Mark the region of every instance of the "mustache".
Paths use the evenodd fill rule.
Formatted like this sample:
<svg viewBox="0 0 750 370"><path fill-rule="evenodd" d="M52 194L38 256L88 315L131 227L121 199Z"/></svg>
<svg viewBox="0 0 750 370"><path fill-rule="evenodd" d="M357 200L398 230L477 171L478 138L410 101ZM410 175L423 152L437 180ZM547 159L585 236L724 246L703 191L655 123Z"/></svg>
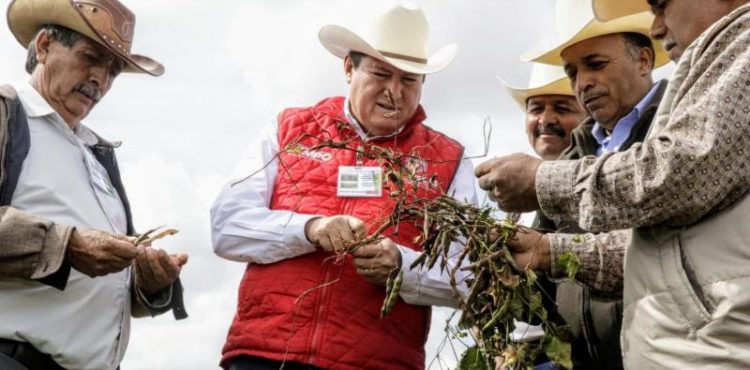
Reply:
<svg viewBox="0 0 750 370"><path fill-rule="evenodd" d="M89 82L85 82L76 86L75 91L80 93L91 99L94 103L98 103L101 99L103 95L96 85L96 84Z"/></svg>
<svg viewBox="0 0 750 370"><path fill-rule="evenodd" d="M534 130L533 133L536 138L544 134L549 135L555 135L564 138L566 134L564 130L561 126L557 125L545 125L541 126L537 126Z"/></svg>

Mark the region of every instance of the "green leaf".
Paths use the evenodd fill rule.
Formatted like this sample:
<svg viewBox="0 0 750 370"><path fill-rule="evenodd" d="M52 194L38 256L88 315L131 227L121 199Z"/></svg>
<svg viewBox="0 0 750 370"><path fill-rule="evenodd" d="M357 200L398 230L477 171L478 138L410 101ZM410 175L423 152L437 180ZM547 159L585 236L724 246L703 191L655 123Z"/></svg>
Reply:
<svg viewBox="0 0 750 370"><path fill-rule="evenodd" d="M571 344L562 341L557 337L550 335L546 335L543 340L544 351L548 358L558 365L568 369L572 369L571 350Z"/></svg>
<svg viewBox="0 0 750 370"><path fill-rule="evenodd" d="M580 234L577 234L572 237L572 241L575 243L581 244L585 242L586 238L584 235Z"/></svg>
<svg viewBox="0 0 750 370"><path fill-rule="evenodd" d="M481 327L483 332L491 329L497 322L501 317L505 316L509 308L510 304L510 300L505 300L505 302L498 308L494 311L490 320Z"/></svg>
<svg viewBox="0 0 750 370"><path fill-rule="evenodd" d="M511 311L513 315L513 317L517 320L524 320L523 314L524 312L524 307L525 305L521 297L518 297L514 295L511 299Z"/></svg>
<svg viewBox="0 0 750 370"><path fill-rule="evenodd" d="M564 252L560 257L557 263L557 268L565 272L569 279L573 280L580 268L581 263L578 257L572 252Z"/></svg>
<svg viewBox="0 0 750 370"><path fill-rule="evenodd" d="M537 280L538 279L536 274L533 270L529 269L527 270L526 271L527 285L531 286L535 284Z"/></svg>
<svg viewBox="0 0 750 370"><path fill-rule="evenodd" d="M470 348L465 352L458 365L457 370L489 370L483 356L481 350L475 346Z"/></svg>
<svg viewBox="0 0 750 370"><path fill-rule="evenodd" d="M515 224L511 219L507 218L506 218L502 220L501 219L500 224L501 228L508 230L514 230L516 229L516 225Z"/></svg>
<svg viewBox="0 0 750 370"><path fill-rule="evenodd" d="M531 317L529 319L530 322L535 320L534 316L539 317L543 321L547 321L547 314L546 310L543 306L543 301L541 292L536 292L531 294L529 298L529 309Z"/></svg>

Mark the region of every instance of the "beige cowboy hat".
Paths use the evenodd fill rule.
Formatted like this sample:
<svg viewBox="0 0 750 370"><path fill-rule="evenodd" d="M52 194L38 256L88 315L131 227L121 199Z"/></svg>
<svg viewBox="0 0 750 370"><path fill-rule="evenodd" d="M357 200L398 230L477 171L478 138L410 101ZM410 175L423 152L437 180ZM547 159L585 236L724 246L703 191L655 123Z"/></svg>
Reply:
<svg viewBox="0 0 750 370"><path fill-rule="evenodd" d="M592 0L593 8L597 19L601 21L609 21L613 19L635 14L651 10L646 0Z"/></svg>
<svg viewBox="0 0 750 370"><path fill-rule="evenodd" d="M344 58L352 51L357 51L390 64L403 71L419 74L428 74L437 72L449 65L454 58L457 50L457 44L448 44L433 54L429 54L429 27L428 22L421 8L417 5L410 3L403 3L394 7L375 19L369 31L361 37L352 31L336 25L325 25L319 32L319 39L323 46L334 55L340 58Z"/></svg>
<svg viewBox="0 0 750 370"><path fill-rule="evenodd" d="M499 77L498 78L504 86L509 95L513 98L523 111L526 111L527 103L528 99L535 96L548 95L561 95L574 97L570 81L562 67L538 63L533 63L529 84L527 88L514 87Z"/></svg>
<svg viewBox="0 0 750 370"><path fill-rule="evenodd" d="M42 25L53 24L65 27L75 31L104 46L126 63L125 71L132 72L141 72L160 77L164 72L163 65L148 57L130 53L135 25L135 15L118 0L13 0L8 7L7 12L8 27L21 45L26 48L35 37Z"/></svg>
<svg viewBox="0 0 750 370"><path fill-rule="evenodd" d="M592 6L591 0L557 0L556 15L558 41L557 45L546 51L528 53L522 56L522 60L551 64L562 65L561 52L567 48L579 42L593 38L610 34L631 32L650 37L650 30L653 19L653 15L647 12L635 14L613 19L607 22L601 22L595 18ZM657 42L653 40L655 53L654 68L661 66L669 62L668 54L662 47L658 47Z"/></svg>

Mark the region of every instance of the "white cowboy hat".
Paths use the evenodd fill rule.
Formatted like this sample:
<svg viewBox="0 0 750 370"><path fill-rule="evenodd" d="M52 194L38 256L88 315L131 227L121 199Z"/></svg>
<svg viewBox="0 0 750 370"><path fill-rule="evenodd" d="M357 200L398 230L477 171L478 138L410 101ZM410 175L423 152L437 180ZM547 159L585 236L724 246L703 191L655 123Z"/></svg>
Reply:
<svg viewBox="0 0 750 370"><path fill-rule="evenodd" d="M513 98L523 111L526 111L527 103L528 99L535 96L548 95L561 95L574 97L570 81L562 67L538 63L533 63L529 84L527 88L514 87L509 84L500 77L498 78L504 86L509 95Z"/></svg>
<svg viewBox="0 0 750 370"><path fill-rule="evenodd" d="M651 10L646 0L592 0L593 8L597 19L601 21L608 21L613 19L635 14Z"/></svg>
<svg viewBox="0 0 750 370"><path fill-rule="evenodd" d="M52 24L62 26L77 32L102 45L126 63L125 72L142 72L157 76L164 74L164 68L162 64L148 57L130 53L135 25L135 16L130 10L117 0L14 0L9 5L7 11L7 19L9 28L17 40L26 49L44 24Z"/></svg>
<svg viewBox="0 0 750 370"><path fill-rule="evenodd" d="M562 65L561 53L565 49L579 42L600 36L612 34L629 32L641 34L650 38L650 30L653 19L653 15L647 12L633 14L606 22L598 21L594 15L591 0L557 0L556 15L558 42L557 46L542 52L528 53L522 56L522 60L551 64ZM655 55L654 68L661 66L669 62L668 53L653 40Z"/></svg>
<svg viewBox="0 0 750 370"><path fill-rule="evenodd" d="M319 39L323 46L334 55L340 58L344 58L352 51L356 51L386 62L403 71L419 74L428 74L437 72L449 65L454 58L457 50L457 44L446 45L438 51L430 55L428 51L429 27L426 17L419 6L411 3L404 3L394 7L375 19L370 30L361 37L346 28L334 25L327 25L321 28L319 35Z"/></svg>

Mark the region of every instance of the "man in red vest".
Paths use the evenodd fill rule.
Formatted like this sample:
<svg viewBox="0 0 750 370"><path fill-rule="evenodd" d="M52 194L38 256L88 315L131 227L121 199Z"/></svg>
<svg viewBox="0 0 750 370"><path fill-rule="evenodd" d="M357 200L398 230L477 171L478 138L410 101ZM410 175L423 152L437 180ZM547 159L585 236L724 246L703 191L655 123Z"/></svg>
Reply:
<svg viewBox="0 0 750 370"><path fill-rule="evenodd" d="M235 370L250 369L423 369L425 362L424 346L430 326L430 305L456 305L446 272L408 268L420 254L421 245L414 242L421 225L404 222L381 233L386 237L345 254L347 247L373 234L392 214L396 205L390 194L385 163L372 153L385 149L410 169L409 180L418 179L414 190L419 197L432 198L447 193L461 200L476 202L471 163L463 158L463 146L422 124L427 116L419 103L426 74L440 71L453 60L457 47L450 44L432 55L428 54L428 23L420 8L413 5L398 5L376 19L370 32L362 37L345 28L331 25L323 27L318 35L325 48L344 61L344 73L349 86L348 96L327 98L312 107L283 110L254 148L255 174L229 184L219 196L211 210L214 251L221 257L249 264L239 290L238 308L223 349L222 368ZM386 280L392 272L404 272L399 299L388 316L380 319Z"/></svg>

